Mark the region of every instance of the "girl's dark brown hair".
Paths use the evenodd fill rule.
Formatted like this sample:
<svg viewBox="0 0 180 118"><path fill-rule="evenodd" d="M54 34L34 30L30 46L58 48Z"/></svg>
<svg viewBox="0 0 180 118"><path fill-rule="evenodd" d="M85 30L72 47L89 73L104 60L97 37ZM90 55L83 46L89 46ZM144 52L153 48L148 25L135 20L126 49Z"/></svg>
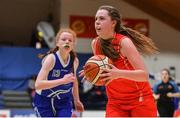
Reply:
<svg viewBox="0 0 180 118"><path fill-rule="evenodd" d="M170 77L170 73L169 69L165 68L161 70L163 71L161 72L166 71Z"/></svg>
<svg viewBox="0 0 180 118"><path fill-rule="evenodd" d="M167 72L169 76L169 80L173 80L171 76L170 70L166 68L165 68L161 70L161 72L166 71Z"/></svg>
<svg viewBox="0 0 180 118"><path fill-rule="evenodd" d="M130 38L136 47L138 51L142 54L149 55L154 54L158 52L158 49L153 42L152 39L149 38L135 30L126 27L121 24L121 17L119 11L115 8L111 6L105 5L104 6L100 6L98 10L102 10L103 9L108 11L108 15L112 18L111 19L116 21L117 22L115 27L115 31L116 33L120 33ZM107 45L104 44L105 40L103 41L101 41L102 50L104 54L108 54L107 56L111 57L113 59L117 59L119 57L117 52L115 53L113 53L114 50L112 45L111 44ZM110 49L112 50L107 50ZM110 52L112 53L109 53Z"/></svg>
<svg viewBox="0 0 180 118"><path fill-rule="evenodd" d="M76 44L76 34L73 30L66 28L67 29L63 29L59 30L59 31L56 36L56 42L59 40L60 36L63 32L67 32L73 35L73 38ZM44 54L39 54L38 56L39 58L43 58L49 54L57 52L59 49L57 46L55 48L51 49L47 52ZM77 55L76 54L73 50L70 52L70 54L73 59L74 60Z"/></svg>

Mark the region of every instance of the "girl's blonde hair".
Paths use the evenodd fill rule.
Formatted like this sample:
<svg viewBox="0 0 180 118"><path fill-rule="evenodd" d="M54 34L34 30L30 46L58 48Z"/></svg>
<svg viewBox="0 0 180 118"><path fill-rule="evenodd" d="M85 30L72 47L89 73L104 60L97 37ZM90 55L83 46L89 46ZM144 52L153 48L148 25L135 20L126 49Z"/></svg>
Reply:
<svg viewBox="0 0 180 118"><path fill-rule="evenodd" d="M73 35L73 38L76 45L77 40L76 42L76 40L77 36L75 32L76 31L71 30L73 29L67 28L62 28L64 29L60 29L56 36L56 43L62 33L65 32L67 32Z"/></svg>
<svg viewBox="0 0 180 118"><path fill-rule="evenodd" d="M73 35L74 43L76 44L77 41L76 40L77 36L76 38L76 34L72 29L68 28L62 28L64 29L60 29L57 34L55 40L56 44L57 42L58 41L60 36L63 32L67 32ZM56 46L55 48L51 49L47 52L44 54L39 54L38 56L39 58L43 58L49 54L57 52L59 49L60 48ZM70 53L70 54L73 58L73 60L76 56L76 54L73 49Z"/></svg>

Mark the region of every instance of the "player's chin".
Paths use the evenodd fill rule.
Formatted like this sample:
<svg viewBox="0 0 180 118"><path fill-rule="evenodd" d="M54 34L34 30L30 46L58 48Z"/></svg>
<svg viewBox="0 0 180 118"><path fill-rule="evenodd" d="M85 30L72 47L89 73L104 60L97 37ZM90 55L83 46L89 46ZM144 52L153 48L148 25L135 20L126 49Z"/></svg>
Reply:
<svg viewBox="0 0 180 118"><path fill-rule="evenodd" d="M101 34L99 30L96 30L96 33L99 37Z"/></svg>

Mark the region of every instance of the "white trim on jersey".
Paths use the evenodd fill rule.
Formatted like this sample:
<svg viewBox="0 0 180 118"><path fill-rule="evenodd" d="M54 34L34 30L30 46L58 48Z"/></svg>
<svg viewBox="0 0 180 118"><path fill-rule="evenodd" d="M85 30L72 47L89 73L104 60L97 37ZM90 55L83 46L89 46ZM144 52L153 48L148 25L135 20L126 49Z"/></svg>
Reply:
<svg viewBox="0 0 180 118"><path fill-rule="evenodd" d="M58 96L60 94L64 94L70 92L70 90L73 88L70 88L66 90L58 90L48 95L47 97L51 97L55 95L56 96Z"/></svg>
<svg viewBox="0 0 180 118"><path fill-rule="evenodd" d="M66 64L65 63L62 58L58 52L56 52L57 55L60 61L60 62L64 68L68 66L70 62L70 56L69 54L68 60Z"/></svg>

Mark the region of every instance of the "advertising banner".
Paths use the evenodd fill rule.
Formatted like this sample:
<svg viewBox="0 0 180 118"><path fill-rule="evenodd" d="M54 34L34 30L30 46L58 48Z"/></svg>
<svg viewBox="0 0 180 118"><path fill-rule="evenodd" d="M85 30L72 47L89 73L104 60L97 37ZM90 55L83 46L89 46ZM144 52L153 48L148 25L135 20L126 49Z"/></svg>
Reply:
<svg viewBox="0 0 180 118"><path fill-rule="evenodd" d="M70 16L70 27L77 33L77 37L84 38L89 38L91 39L96 37L97 36L96 33L94 25L95 21L95 18L92 16L79 16L74 15ZM122 20L122 24L127 27L131 28L138 31L143 34L147 36L149 35L149 20L147 19L141 19L127 18L123 18Z"/></svg>

